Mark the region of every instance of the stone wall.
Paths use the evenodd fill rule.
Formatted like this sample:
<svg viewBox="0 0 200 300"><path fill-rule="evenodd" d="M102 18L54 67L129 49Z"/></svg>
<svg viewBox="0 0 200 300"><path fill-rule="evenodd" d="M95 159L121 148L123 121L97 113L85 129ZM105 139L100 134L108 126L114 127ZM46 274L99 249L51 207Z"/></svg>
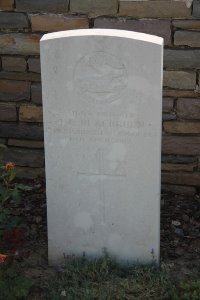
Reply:
<svg viewBox="0 0 200 300"><path fill-rule="evenodd" d="M200 0L171 0L63 0L0 0L0 54L1 58L0 69L0 142L8 145L6 152L6 159L14 161L18 167L19 176L32 177L44 175L43 133L42 124L42 105L39 48L39 41L43 33L63 30L85 28L112 28L138 31L153 34L164 37L165 41L164 68L163 117L163 139L162 180L164 189L166 190L191 194L198 193L200 185L200 92L199 88L200 68L200 19Z"/></svg>

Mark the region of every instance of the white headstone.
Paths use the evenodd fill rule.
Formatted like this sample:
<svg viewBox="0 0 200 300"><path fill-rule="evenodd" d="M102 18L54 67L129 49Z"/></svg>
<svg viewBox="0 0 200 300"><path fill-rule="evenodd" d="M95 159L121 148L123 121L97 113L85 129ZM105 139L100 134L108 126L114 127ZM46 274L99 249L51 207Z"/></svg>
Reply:
<svg viewBox="0 0 200 300"><path fill-rule="evenodd" d="M150 263L154 259L159 263L160 219L160 177L161 131L162 80L163 38L139 33L117 30L88 29L61 32L44 35L41 41L41 55L43 98L45 145L47 197L49 261L52 265L59 262L64 252L80 256L84 253L89 257L98 257L105 250L121 262L133 262Z"/></svg>

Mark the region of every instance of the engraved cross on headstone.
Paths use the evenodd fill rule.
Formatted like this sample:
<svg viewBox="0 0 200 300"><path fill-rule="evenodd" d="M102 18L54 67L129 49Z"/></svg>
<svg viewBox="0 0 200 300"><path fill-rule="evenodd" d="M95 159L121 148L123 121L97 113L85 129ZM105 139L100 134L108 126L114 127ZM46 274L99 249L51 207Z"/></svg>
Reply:
<svg viewBox="0 0 200 300"><path fill-rule="evenodd" d="M121 177L125 177L126 175L125 165L125 161L121 160L113 160L105 159L105 153L103 149L99 148L96 152L97 169L94 171L89 170L87 167L83 170L79 171L78 172L79 175L92 176L102 176ZM114 168L111 168L112 163L113 164L115 165Z"/></svg>
<svg viewBox="0 0 200 300"><path fill-rule="evenodd" d="M87 176L97 176L101 178L105 177L116 178L122 177L126 177L125 161L121 160L110 160L105 158L105 153L104 149L101 148L97 149L97 150L95 155L97 163L96 169L91 171L88 167L89 166L86 167L82 170L77 172L78 175ZM99 180L99 185L98 183L99 188L99 192L100 202L102 206L103 214L103 220L106 221L106 200L104 188L104 184L102 180ZM112 169L111 165L114 164L114 165Z"/></svg>

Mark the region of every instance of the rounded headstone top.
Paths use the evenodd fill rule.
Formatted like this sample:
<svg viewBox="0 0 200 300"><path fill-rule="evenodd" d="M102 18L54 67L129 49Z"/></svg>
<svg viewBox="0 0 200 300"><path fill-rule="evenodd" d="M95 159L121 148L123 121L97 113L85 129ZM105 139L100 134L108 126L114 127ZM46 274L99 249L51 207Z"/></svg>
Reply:
<svg viewBox="0 0 200 300"><path fill-rule="evenodd" d="M63 38L75 37L88 36L100 36L115 37L124 38L142 41L157 44L162 46L163 44L163 38L153 35L131 31L122 30L110 29L80 29L76 30L70 30L57 32L46 34L42 37L41 42L48 40Z"/></svg>

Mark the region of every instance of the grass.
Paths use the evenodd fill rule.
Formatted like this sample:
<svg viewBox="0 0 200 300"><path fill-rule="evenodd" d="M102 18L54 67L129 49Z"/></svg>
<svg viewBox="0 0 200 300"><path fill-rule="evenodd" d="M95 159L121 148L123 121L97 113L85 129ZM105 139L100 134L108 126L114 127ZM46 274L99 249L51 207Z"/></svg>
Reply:
<svg viewBox="0 0 200 300"><path fill-rule="evenodd" d="M75 300L76 299L86 300L97 299L101 300L118 299L140 299L144 300L155 299L157 300L162 299L172 299L175 292L175 288L169 276L160 271L153 266L125 268L118 266L107 254L102 258L91 261L87 261L85 258L79 259L70 257L65 260L65 264L62 270L60 269L56 276L52 281L49 287L49 291L46 299L54 300L63 299Z"/></svg>
<svg viewBox="0 0 200 300"><path fill-rule="evenodd" d="M152 264L151 266L133 266L128 268L124 268L118 264L105 254L104 257L90 261L86 260L85 257L79 258L72 256L65 258L65 264L56 268L54 272L48 267L47 276L36 278L32 280L26 278L20 270L20 263L16 265L17 269L12 267L10 268L0 268L0 300L57 300L61 299L74 300L132 300L136 299L141 300L200 300L200 268L186 274L181 280L176 277L178 271L164 271L157 268Z"/></svg>

